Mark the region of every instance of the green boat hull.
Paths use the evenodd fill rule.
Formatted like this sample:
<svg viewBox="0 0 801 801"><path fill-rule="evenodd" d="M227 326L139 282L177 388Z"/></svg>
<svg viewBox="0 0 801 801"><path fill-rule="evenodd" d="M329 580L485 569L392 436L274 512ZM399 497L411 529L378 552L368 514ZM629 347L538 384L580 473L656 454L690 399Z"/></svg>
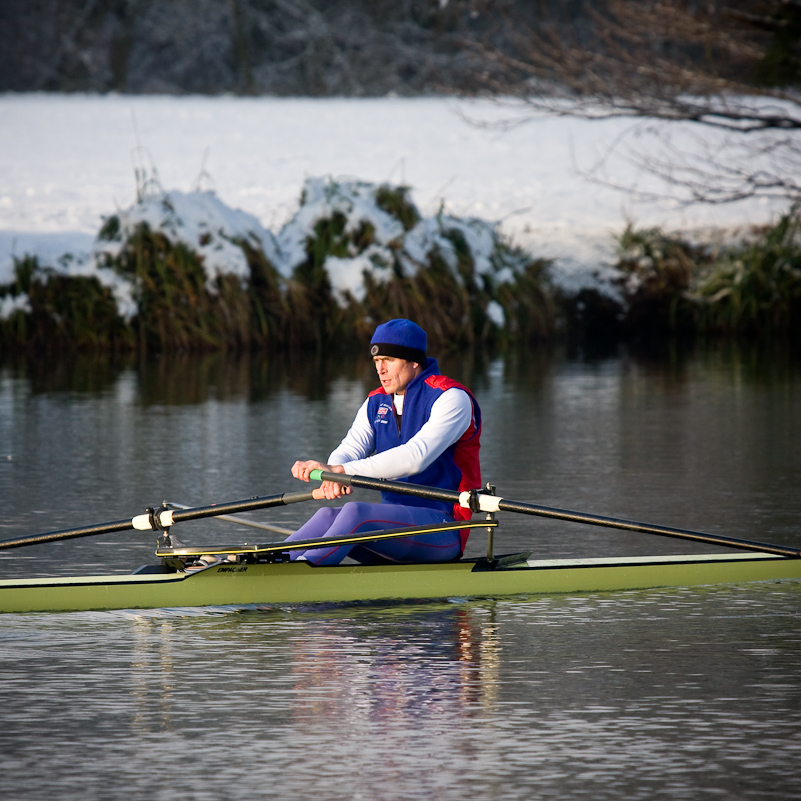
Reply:
<svg viewBox="0 0 801 801"><path fill-rule="evenodd" d="M198 571L185 573L138 572L128 575L0 580L0 612L86 611L91 610L307 603L535 595L692 586L801 578L801 560L757 553L739 554L527 561L501 568L489 569L481 560L439 564L315 567L303 561L268 564L238 564L220 563Z"/></svg>

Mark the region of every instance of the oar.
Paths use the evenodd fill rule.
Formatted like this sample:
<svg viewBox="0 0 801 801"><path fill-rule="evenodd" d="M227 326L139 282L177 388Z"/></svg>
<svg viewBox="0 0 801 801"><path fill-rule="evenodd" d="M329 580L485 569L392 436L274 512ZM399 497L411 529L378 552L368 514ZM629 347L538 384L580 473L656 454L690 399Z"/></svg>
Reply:
<svg viewBox="0 0 801 801"><path fill-rule="evenodd" d="M264 530L270 531L288 536L294 533L294 530L265 523L250 520L246 518L223 514L224 515L215 515L215 519ZM173 502L167 502L167 507L182 510L190 509L191 507Z"/></svg>
<svg viewBox="0 0 801 801"><path fill-rule="evenodd" d="M322 481L332 481L343 485L386 492L391 492L453 503L477 511L491 512L506 511L639 532L707 543L727 547L771 553L792 558L801 558L801 549L711 534L560 509L514 501L479 491L462 492L382 479L375 479L316 470L311 472L310 478Z"/></svg>
<svg viewBox="0 0 801 801"><path fill-rule="evenodd" d="M314 492L307 491L251 498L246 500L193 508L177 511L163 507L151 508L145 513L130 519L40 534L27 537L0 541L0 550L76 538L129 530L154 531L167 529L175 523L290 504L314 499Z"/></svg>

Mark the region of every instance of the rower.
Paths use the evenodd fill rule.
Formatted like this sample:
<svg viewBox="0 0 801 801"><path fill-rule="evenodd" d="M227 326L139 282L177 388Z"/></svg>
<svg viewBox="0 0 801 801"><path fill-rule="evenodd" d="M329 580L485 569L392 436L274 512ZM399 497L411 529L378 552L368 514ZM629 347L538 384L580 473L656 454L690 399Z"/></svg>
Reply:
<svg viewBox="0 0 801 801"><path fill-rule="evenodd" d="M325 463L315 460L299 460L291 467L292 476L308 482L313 470L404 481L458 491L471 490L481 486L479 458L481 415L476 399L466 387L440 373L436 359L427 356L427 333L410 319L394 319L378 326L371 340L370 352L381 384L361 405L347 434ZM470 519L471 511L457 504L383 491L381 503L346 502L343 506L322 508L288 539L306 539ZM320 565L335 565L348 556L365 565L386 562L444 562L458 559L464 551L469 531L457 529L363 544L310 549L295 557ZM350 493L351 488L332 481L324 481L318 491L320 499L335 500Z"/></svg>

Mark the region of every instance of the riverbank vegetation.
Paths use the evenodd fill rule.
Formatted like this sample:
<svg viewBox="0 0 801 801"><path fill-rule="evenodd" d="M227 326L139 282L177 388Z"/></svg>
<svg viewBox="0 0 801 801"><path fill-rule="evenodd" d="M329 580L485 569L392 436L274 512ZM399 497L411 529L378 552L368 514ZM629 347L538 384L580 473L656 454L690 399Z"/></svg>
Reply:
<svg viewBox="0 0 801 801"><path fill-rule="evenodd" d="M669 234L658 228L636 228L629 225L618 238L617 260L614 266L617 275L608 285L619 288L620 296L586 289L572 296L561 296L558 306L568 333L575 338L609 336L642 341L670 337L717 337L760 336L798 339L801 327L801 214L794 206L774 224L755 228L733 241L699 241L694 237Z"/></svg>
<svg viewBox="0 0 801 801"><path fill-rule="evenodd" d="M0 337L7 346L40 350L99 349L169 352L253 348L319 348L364 340L378 321L397 316L413 317L431 333L432 341L456 345L497 344L513 339L546 339L555 328L555 311L547 277L548 262L534 257L507 241L492 223L440 213L425 219L410 199L407 187L310 178L305 184L296 213L276 235L265 229L255 217L227 207L210 192L166 192L151 184L134 206L106 218L90 254L66 254L54 264L43 265L30 256L15 260L15 281L0 287Z"/></svg>
<svg viewBox="0 0 801 801"><path fill-rule="evenodd" d="M0 339L5 349L47 351L181 352L261 348L270 350L319 349L364 343L378 322L401 315L418 320L438 347L479 345L495 347L557 340L656 340L672 337L798 336L801 325L801 212L794 206L779 221L731 242L697 242L657 229L626 228L619 237L616 262L603 271L604 279L570 291L555 279L551 263L510 243L492 222L440 214L425 219L410 198L407 187L310 178L304 187L296 213L276 235L264 229L256 218L224 206L213 194L154 191L141 194L135 206L106 218L91 254L68 254L49 266L27 256L16 260L14 281L0 287Z"/></svg>

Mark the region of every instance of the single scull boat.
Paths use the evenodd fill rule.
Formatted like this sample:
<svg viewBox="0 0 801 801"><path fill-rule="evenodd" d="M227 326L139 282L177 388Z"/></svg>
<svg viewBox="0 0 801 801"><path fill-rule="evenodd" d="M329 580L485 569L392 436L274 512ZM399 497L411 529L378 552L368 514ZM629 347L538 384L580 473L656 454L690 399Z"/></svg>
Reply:
<svg viewBox="0 0 801 801"><path fill-rule="evenodd" d="M134 574L0 580L0 612L77 611L119 609L257 605L462 597L495 597L691 586L801 578L801 553L799 549L585 514L505 500L488 491L461 493L404 483L317 472L315 479L334 480L356 487L450 500L488 515L484 520L356 534L324 543L366 541L421 533L437 528L485 528L488 533L488 556L447 563L315 566L303 561L289 561L288 551L320 545L319 540L254 544L192 547L176 542L169 529L178 522L263 508L312 499L312 493L291 493L205 507L170 509L166 504L131 519L0 542L0 549L132 529L159 531L159 564L140 568ZM530 560L527 554L493 555L493 538L497 511L510 511L733 547L749 553Z"/></svg>

